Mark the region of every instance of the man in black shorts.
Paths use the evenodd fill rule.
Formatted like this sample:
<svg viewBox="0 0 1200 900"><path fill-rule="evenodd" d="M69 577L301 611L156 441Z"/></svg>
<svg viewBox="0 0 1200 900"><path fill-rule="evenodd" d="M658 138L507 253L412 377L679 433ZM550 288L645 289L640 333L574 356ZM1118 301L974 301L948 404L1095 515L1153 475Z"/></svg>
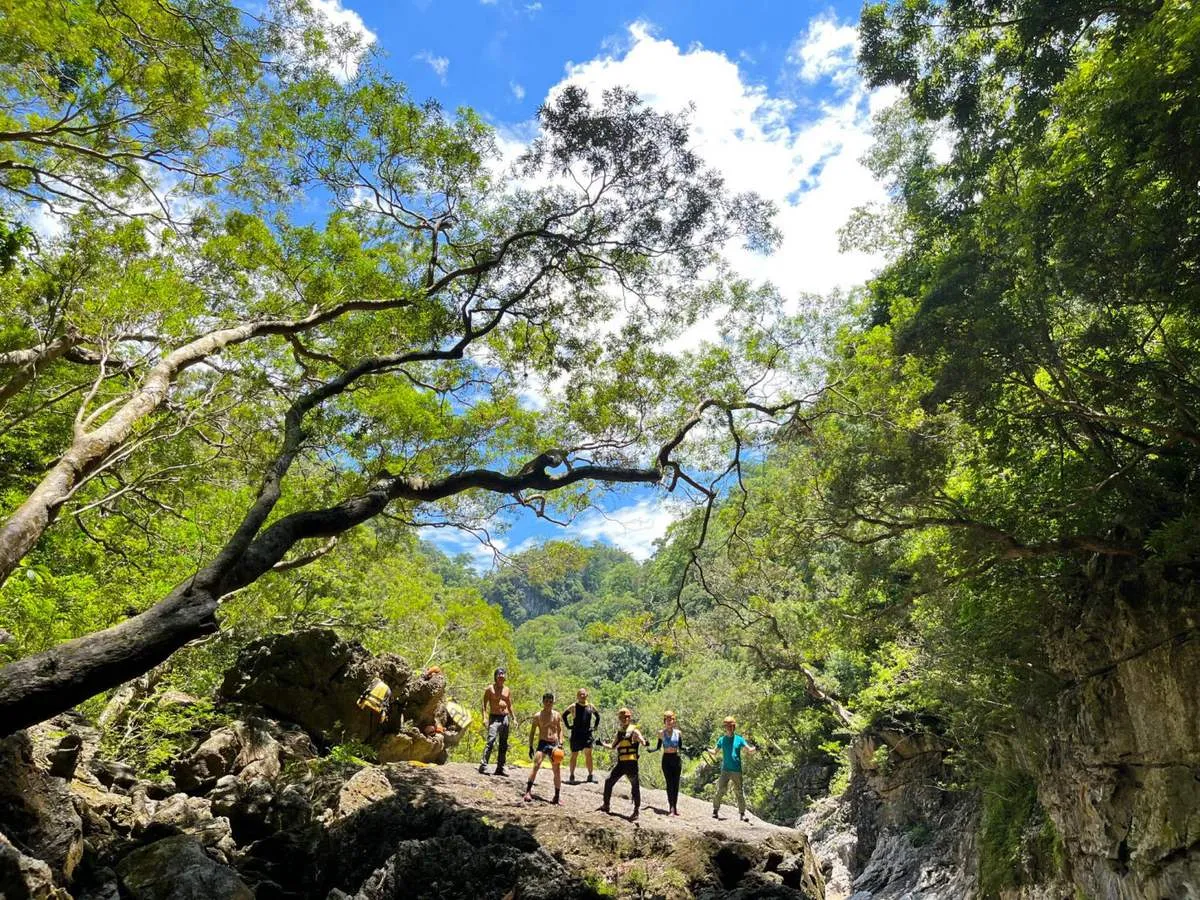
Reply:
<svg viewBox="0 0 1200 900"><path fill-rule="evenodd" d="M587 690L581 688L577 694L577 701L563 713L563 722L570 730L570 738L569 783L576 784L575 775L576 763L579 752L584 752L588 772L587 783L594 783L593 768L593 747L596 730L599 726L601 716L597 708L589 703Z"/></svg>
<svg viewBox="0 0 1200 900"><path fill-rule="evenodd" d="M529 754L534 764L523 799L527 802L531 801L533 785L543 760L549 755L552 765L555 790L552 803L556 805L560 804L563 719L553 707L554 694L547 691L543 696L543 708L532 718L529 739ZM534 743L535 735L539 738L535 752Z"/></svg>

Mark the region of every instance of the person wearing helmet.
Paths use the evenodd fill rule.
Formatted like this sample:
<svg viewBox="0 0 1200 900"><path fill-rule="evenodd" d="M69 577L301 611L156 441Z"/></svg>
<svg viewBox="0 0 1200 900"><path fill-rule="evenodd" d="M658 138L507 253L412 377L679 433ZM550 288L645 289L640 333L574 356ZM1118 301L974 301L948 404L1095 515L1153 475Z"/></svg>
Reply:
<svg viewBox="0 0 1200 900"><path fill-rule="evenodd" d="M653 748L648 748L647 752L664 751L661 765L666 785L666 792L671 816L680 816L677 806L682 769L682 737L673 711L666 710L663 716L664 720L663 728L659 731L657 745Z"/></svg>
<svg viewBox="0 0 1200 900"><path fill-rule="evenodd" d="M577 701L563 712L563 722L570 731L570 747L569 774L568 783L574 784L577 758L580 752L584 753L588 773L586 783L594 783L593 766L593 745L595 741L595 735L600 723L600 711L588 701L588 691L581 687L577 693Z"/></svg>
<svg viewBox="0 0 1200 900"><path fill-rule="evenodd" d="M532 789L542 762L548 755L551 760L555 790L552 804L560 805L563 720L561 716L553 707L555 697L552 692L546 692L542 697L543 707L532 719L529 737L529 754L534 764L523 799L527 802L532 801ZM536 733L538 741L535 753L534 740Z"/></svg>
<svg viewBox="0 0 1200 900"><path fill-rule="evenodd" d="M610 803L612 791L617 781L622 777L628 777L631 785L631 798L633 802L633 811L629 821L638 820L640 801L640 787L638 763L639 746L649 744L637 728L632 725L632 713L627 707L618 711L618 730L611 744L601 743L602 746L615 751L617 755L617 761L604 783L603 803L599 810L606 813L610 812Z"/></svg>
<svg viewBox="0 0 1200 900"><path fill-rule="evenodd" d="M486 744L478 771L482 774L486 772L486 768L493 748L498 744L496 768L494 774L500 776L506 776L505 765L512 710L511 690L505 685L507 671L502 667L495 669L493 684L488 686L483 695L483 716L488 723Z"/></svg>
<svg viewBox="0 0 1200 900"><path fill-rule="evenodd" d="M731 715L723 720L724 733L716 742L714 750L722 754L722 765L715 796L712 817L719 820L719 809L727 787L732 783L738 804L741 821L748 822L749 818L746 814L742 778L742 752L755 753L756 749L741 736L736 734L736 720Z"/></svg>

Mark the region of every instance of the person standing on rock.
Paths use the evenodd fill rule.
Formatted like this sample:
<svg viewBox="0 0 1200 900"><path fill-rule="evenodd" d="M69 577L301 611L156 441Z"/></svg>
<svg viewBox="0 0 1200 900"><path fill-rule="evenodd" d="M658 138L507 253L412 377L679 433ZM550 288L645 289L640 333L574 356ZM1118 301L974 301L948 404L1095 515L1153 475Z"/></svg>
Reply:
<svg viewBox="0 0 1200 900"><path fill-rule="evenodd" d="M629 821L638 820L640 801L640 785L638 763L639 746L649 744L637 728L632 726L632 711L623 707L618 713L618 730L611 744L600 745L617 752L617 761L604 783L603 803L599 810L609 814L612 790L620 777L628 777L631 785L631 798L633 802L633 811Z"/></svg>
<svg viewBox="0 0 1200 900"><path fill-rule="evenodd" d="M532 718L529 739L529 754L534 764L523 799L527 802L532 801L532 789L540 767L546 756L550 756L555 790L553 800L554 805L560 805L563 718L553 707L555 697L552 692L546 692L542 697L543 708ZM535 753L534 745L535 733L538 741Z"/></svg>
<svg viewBox="0 0 1200 900"><path fill-rule="evenodd" d="M756 748L748 743L741 735L736 734L736 720L731 715L723 720L724 733L716 742L714 750L722 754L722 765L715 796L712 817L719 820L719 811L722 800L728 785L732 783L738 804L741 821L748 822L750 818L746 815L742 776L742 761L741 756L743 751L752 754L756 752Z"/></svg>
<svg viewBox="0 0 1200 900"><path fill-rule="evenodd" d="M494 774L498 776L506 776L505 765L512 712L511 690L505 685L506 671L502 666L495 670L493 683L486 688L483 697L483 716L488 722L486 744L478 771L484 775L493 748L498 742L496 767Z"/></svg>
<svg viewBox="0 0 1200 900"><path fill-rule="evenodd" d="M575 773L577 760L580 750L584 753L588 773L586 783L594 783L593 766L593 745L595 741L595 733L599 726L601 717L598 709L589 703L587 689L581 688L577 693L577 701L563 712L563 722L570 730L570 747L569 774L568 783L576 784Z"/></svg>
<svg viewBox="0 0 1200 900"><path fill-rule="evenodd" d="M681 732L677 727L675 713L668 709L664 714L664 724L658 735L658 742L654 748L648 748L647 752L663 751L662 770L664 776L669 807L669 815L679 817L677 806L682 768L682 760L681 756L682 742Z"/></svg>

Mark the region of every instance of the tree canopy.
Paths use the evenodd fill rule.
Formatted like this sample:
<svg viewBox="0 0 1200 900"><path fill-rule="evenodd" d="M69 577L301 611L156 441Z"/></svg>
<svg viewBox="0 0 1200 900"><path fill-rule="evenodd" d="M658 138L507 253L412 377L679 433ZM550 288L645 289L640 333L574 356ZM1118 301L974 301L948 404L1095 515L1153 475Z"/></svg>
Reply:
<svg viewBox="0 0 1200 900"><path fill-rule="evenodd" d="M103 198L121 196L121 214L73 195L58 238L24 243L5 275L0 438L0 584L9 596L32 600L21 581L66 577L57 547L106 564L85 577L137 599L86 622L110 627L51 648L30 632L20 610L5 623L22 649L39 650L0 671L0 705L14 728L136 675L215 626L220 598L325 553L341 534L381 513L410 524L479 528L509 507L571 515L597 483L702 484L684 460L688 434L722 408L732 429L771 412L743 389L726 352L667 353L669 339L725 301L721 251L732 240L767 250L774 239L768 206L753 196L734 196L689 147L686 118L654 112L626 91L594 97L568 87L540 112L540 135L510 167L499 161L490 130L469 110L448 114L365 64L349 81L319 64L329 47L311 44L303 20L252 21L231 6L155 6L144 54L160 40L182 55L197 47L223 57L221 68L206 68L201 52L175 76L170 56L125 80L119 67L136 67L104 44L122 37L96 25L121 9L81 2L4 18L5 38L30 65L77 72L55 90L33 97L13 82L4 95L13 159L39 160L51 185L71 180ZM156 187L128 155L134 147L152 161L204 166L208 149L234 167L186 196L188 217L139 215L135 202ZM6 213L14 235L41 214L49 196L13 189ZM48 148L26 133L79 121L89 130Z"/></svg>

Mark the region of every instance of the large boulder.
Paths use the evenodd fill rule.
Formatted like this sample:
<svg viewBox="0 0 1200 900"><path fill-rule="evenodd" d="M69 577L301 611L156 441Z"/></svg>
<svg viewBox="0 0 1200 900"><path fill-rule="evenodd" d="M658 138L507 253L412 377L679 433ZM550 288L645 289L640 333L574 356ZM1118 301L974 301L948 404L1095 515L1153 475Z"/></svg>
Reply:
<svg viewBox="0 0 1200 900"><path fill-rule="evenodd" d="M32 742L35 762L52 776L69 780L79 775L86 778L86 767L98 750L101 736L100 731L89 725L81 715L70 710L47 721L30 727L27 732Z"/></svg>
<svg viewBox="0 0 1200 900"><path fill-rule="evenodd" d="M35 763L33 745L28 735L21 730L0 741L0 830L17 846L48 864L56 879L63 883L69 881L83 854L82 821L75 808L65 781L46 774Z"/></svg>
<svg viewBox="0 0 1200 900"><path fill-rule="evenodd" d="M364 807L394 795L395 791L385 773L375 766L369 766L361 769L348 780L339 793L335 813L336 817L342 818L351 814Z"/></svg>
<svg viewBox="0 0 1200 900"><path fill-rule="evenodd" d="M382 867L371 875L354 896L354 900L406 900L413 897L413 885L422 885L421 896L431 898L493 898L520 897L526 900L598 900L600 895L574 875L560 862L543 849L524 850L507 843L489 843L479 847L458 834L427 840L401 841Z"/></svg>
<svg viewBox="0 0 1200 900"><path fill-rule="evenodd" d="M220 690L223 698L257 705L286 720L297 723L326 745L352 739L384 747L388 760L444 761L446 750L455 745L462 734L445 714L446 680L441 673L415 673L404 659L391 653L374 657L359 644L343 640L330 630L314 630L266 637L243 648L234 667L227 672ZM393 690L392 714L384 724L356 705L360 694L378 677Z"/></svg>
<svg viewBox="0 0 1200 900"><path fill-rule="evenodd" d="M70 895L56 886L50 867L43 861L29 857L18 850L0 833L0 898L7 900L70 900Z"/></svg>
<svg viewBox="0 0 1200 900"><path fill-rule="evenodd" d="M254 894L234 870L211 859L196 840L186 835L165 838L134 851L118 863L117 871L124 894L133 900L254 900Z"/></svg>
<svg viewBox="0 0 1200 900"><path fill-rule="evenodd" d="M275 780L288 760L315 758L318 751L304 732L266 719L250 717L243 721L235 721L214 731L195 748L172 764L171 771L176 783L181 790L193 793L207 793L225 776L232 774L245 781L260 779Z"/></svg>
<svg viewBox="0 0 1200 900"><path fill-rule="evenodd" d="M425 735L415 728L383 736L376 744L377 756L380 763L411 761L430 763L444 763L448 755L444 734Z"/></svg>
<svg viewBox="0 0 1200 900"><path fill-rule="evenodd" d="M145 841L176 835L189 835L219 859L229 861L236 848L232 837L230 820L225 816L214 816L211 801L205 798L195 797L180 793L159 801L148 801L149 817L145 825L136 830L135 834Z"/></svg>

